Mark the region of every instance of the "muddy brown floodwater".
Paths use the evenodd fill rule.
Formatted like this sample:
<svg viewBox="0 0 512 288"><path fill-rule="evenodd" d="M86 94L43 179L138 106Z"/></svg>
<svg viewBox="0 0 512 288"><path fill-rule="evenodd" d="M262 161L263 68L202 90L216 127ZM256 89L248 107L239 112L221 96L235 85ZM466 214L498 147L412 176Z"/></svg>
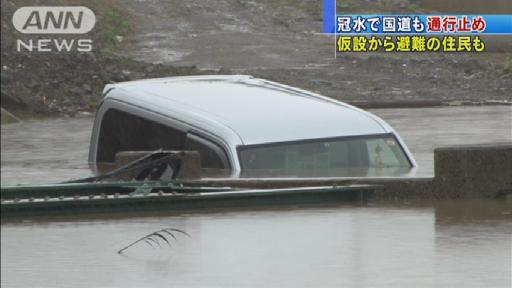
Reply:
<svg viewBox="0 0 512 288"><path fill-rule="evenodd" d="M1 287L350 287L511 287L512 203L511 198L496 200L468 200L425 202L375 202L311 207L230 211L204 211L200 213L153 213L141 215L124 215L111 219L90 217L31 221L1 222ZM77 118L27 122L2 126L1 153L2 184L54 182L88 175L87 154L92 118ZM432 148L440 145L503 142L512 142L512 107L508 106L414 109L385 109L372 111L388 121L405 139L422 168L418 172L420 176L432 175ZM117 255L117 250L145 234L166 227L182 228L191 235L191 239L178 235L171 247L152 248L144 244L134 246L123 255Z"/></svg>
<svg viewBox="0 0 512 288"><path fill-rule="evenodd" d="M1 225L1 283L2 287L248 287L501 287L510 287L511 232L512 230L511 201L461 201L400 205L363 205L290 209L171 215L160 214L147 217L51 222L31 222ZM116 251L139 237L164 227L175 227L187 231L192 238L180 237L172 243L173 247L152 248L144 244L129 249L125 255L118 255Z"/></svg>
<svg viewBox="0 0 512 288"><path fill-rule="evenodd" d="M3 125L1 131L1 181L3 186L21 184L37 184L57 182L91 175L87 158L93 118L65 118L41 121L33 120L17 124ZM413 153L419 165L416 175L421 177L433 175L433 148L448 145L512 142L512 106L491 106L477 107L468 107L425 108L419 109L376 109L370 111L381 117L397 130Z"/></svg>

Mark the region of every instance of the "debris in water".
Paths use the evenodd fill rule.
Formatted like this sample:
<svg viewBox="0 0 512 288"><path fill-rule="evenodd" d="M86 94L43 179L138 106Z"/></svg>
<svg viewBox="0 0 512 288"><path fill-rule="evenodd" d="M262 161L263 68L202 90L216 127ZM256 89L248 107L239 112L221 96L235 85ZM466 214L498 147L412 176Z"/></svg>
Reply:
<svg viewBox="0 0 512 288"><path fill-rule="evenodd" d="M186 232L179 229L171 228L166 228L151 233L137 240L126 246L118 251L118 254L122 254L125 250L131 247L140 242L144 242L153 248L157 247L162 247L160 241L164 241L169 247L173 247L167 237L172 237L175 241L178 238L172 232L178 232L183 234L190 238L192 237Z"/></svg>

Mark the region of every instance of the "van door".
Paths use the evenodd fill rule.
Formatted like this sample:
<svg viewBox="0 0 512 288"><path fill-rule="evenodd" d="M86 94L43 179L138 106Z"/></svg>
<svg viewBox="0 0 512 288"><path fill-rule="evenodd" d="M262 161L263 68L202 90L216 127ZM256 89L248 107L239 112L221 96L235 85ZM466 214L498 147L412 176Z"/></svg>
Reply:
<svg viewBox="0 0 512 288"><path fill-rule="evenodd" d="M192 133L188 133L185 141L184 150L198 151L200 155L201 163L201 168L213 169L230 170L229 160L227 155L224 149L219 145L212 141L205 138Z"/></svg>

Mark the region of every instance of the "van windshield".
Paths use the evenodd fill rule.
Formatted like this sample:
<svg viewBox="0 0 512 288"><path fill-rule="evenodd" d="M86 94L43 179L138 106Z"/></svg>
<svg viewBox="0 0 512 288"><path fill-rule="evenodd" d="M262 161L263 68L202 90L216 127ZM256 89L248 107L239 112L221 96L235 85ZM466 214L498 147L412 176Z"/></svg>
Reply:
<svg viewBox="0 0 512 288"><path fill-rule="evenodd" d="M296 176L301 177L335 177L394 176L407 173L412 168L411 164L399 143L392 134L321 139L243 146L239 147L239 155L242 171L242 177L282 177Z"/></svg>

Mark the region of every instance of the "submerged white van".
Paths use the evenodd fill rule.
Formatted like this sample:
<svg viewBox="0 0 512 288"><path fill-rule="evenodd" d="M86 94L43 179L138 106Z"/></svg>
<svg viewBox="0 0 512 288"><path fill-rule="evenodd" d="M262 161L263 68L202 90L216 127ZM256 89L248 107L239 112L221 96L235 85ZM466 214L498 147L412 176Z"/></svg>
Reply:
<svg viewBox="0 0 512 288"><path fill-rule="evenodd" d="M123 151L194 150L200 153L202 168L226 171L231 177L335 177L394 176L407 174L418 165L398 134L386 123L375 115L341 102L311 92L265 80L243 75L215 75L162 78L128 82L107 85L104 90L104 98L97 112L92 135L89 156L90 162L114 162L116 153Z"/></svg>

